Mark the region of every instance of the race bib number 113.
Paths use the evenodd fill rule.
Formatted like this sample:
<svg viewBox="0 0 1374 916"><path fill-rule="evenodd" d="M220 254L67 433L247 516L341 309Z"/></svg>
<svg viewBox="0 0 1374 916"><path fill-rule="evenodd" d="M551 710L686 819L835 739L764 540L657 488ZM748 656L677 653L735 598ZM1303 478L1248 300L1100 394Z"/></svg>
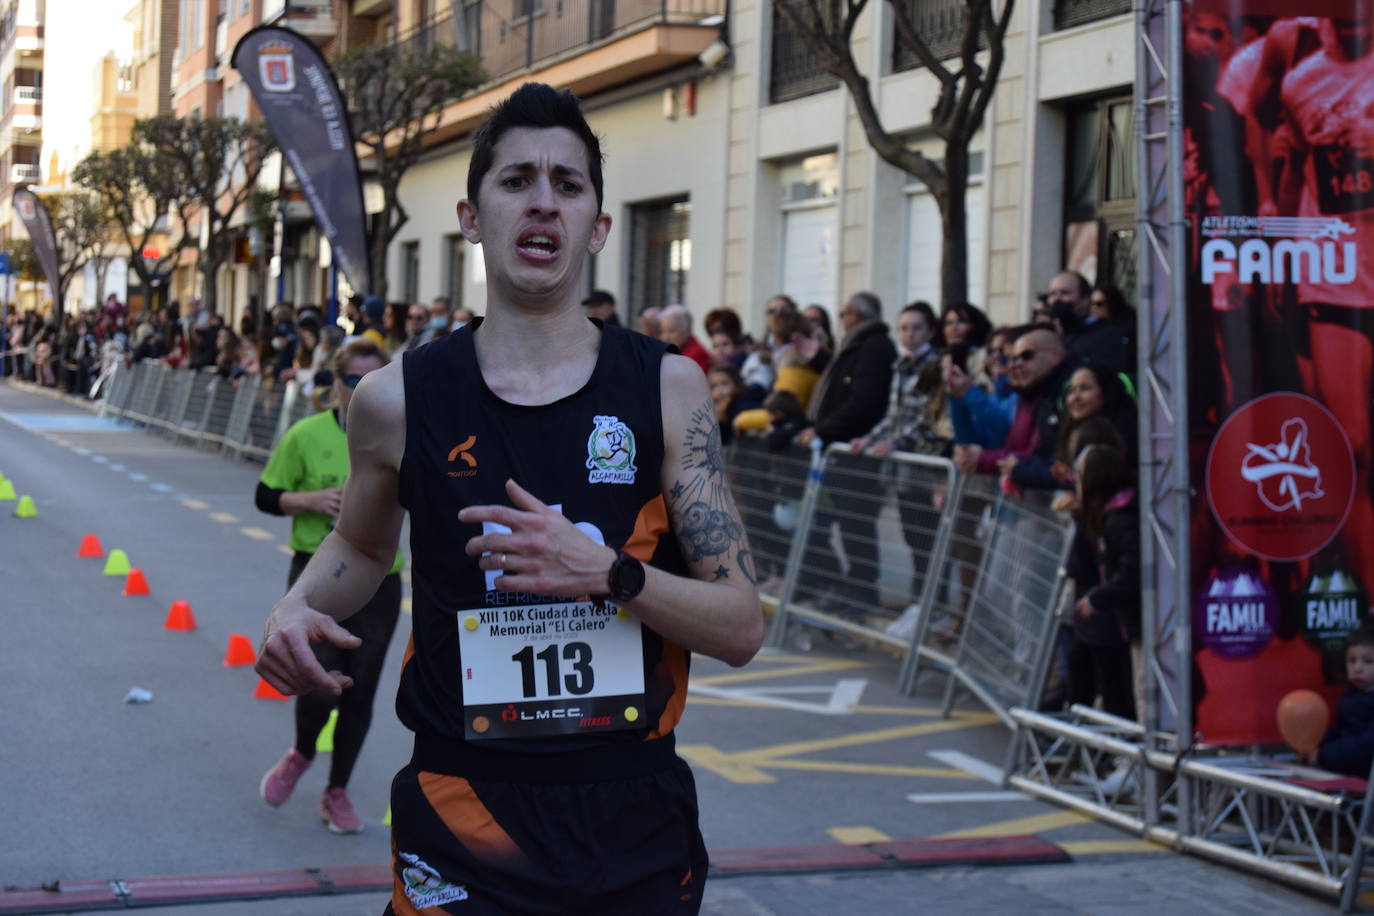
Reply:
<svg viewBox="0 0 1374 916"><path fill-rule="evenodd" d="M463 611L457 615L466 738L473 740L525 738L644 727L645 710L642 629L639 621L613 605L590 602L567 602Z"/></svg>

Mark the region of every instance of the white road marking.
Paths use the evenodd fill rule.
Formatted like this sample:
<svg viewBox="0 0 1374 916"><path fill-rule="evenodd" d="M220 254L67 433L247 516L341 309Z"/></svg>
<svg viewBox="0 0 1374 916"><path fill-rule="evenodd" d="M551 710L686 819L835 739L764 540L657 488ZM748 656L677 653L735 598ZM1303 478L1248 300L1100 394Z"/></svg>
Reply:
<svg viewBox="0 0 1374 916"><path fill-rule="evenodd" d="M982 792L911 793L906 796L907 801L918 804L969 803L1019 801L1030 801L1030 797L1020 792L1014 791L989 791Z"/></svg>
<svg viewBox="0 0 1374 916"><path fill-rule="evenodd" d="M72 450L78 455L84 456L88 456L92 454L91 450L84 448L77 447Z"/></svg>
<svg viewBox="0 0 1374 916"><path fill-rule="evenodd" d="M166 493L172 492L173 488L168 485L160 483L150 483L150 488L157 492Z"/></svg>
<svg viewBox="0 0 1374 916"><path fill-rule="evenodd" d="M146 482L148 479L147 475L139 473L132 473L128 476L130 476L131 480L138 482Z"/></svg>
<svg viewBox="0 0 1374 916"><path fill-rule="evenodd" d="M126 471L126 467L121 464L111 464L108 466L111 471L118 472L122 472Z"/></svg>
<svg viewBox="0 0 1374 916"><path fill-rule="evenodd" d="M754 688L732 688L689 682L689 691L712 697L764 704L780 708L822 715L848 715L859 702L867 683L867 679L857 678L840 679L832 686L818 685L814 686ZM827 700L823 703L788 699L786 695L800 695L804 694L825 695Z"/></svg>
<svg viewBox="0 0 1374 916"><path fill-rule="evenodd" d="M995 785L1002 785L1004 772L998 767L959 751L952 750L932 750L926 755L950 767L962 770Z"/></svg>
<svg viewBox="0 0 1374 916"><path fill-rule="evenodd" d="M108 463L109 459L105 456L97 454L91 456L91 460L97 463Z"/></svg>

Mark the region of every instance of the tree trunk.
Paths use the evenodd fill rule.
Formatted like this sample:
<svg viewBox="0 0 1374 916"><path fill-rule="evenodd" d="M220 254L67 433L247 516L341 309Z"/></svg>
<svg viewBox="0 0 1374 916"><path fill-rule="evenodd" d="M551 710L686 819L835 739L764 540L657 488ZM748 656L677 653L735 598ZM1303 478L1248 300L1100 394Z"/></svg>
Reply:
<svg viewBox="0 0 1374 916"><path fill-rule="evenodd" d="M201 255L198 264L203 280L203 291L200 298L203 306L209 314L217 314L217 297L218 293L217 284L218 270L224 262L223 257L210 257L208 247Z"/></svg>
<svg viewBox="0 0 1374 916"><path fill-rule="evenodd" d="M969 166L968 141L949 138L947 142L945 163L946 181L944 194L936 197L941 210L942 238L940 273L941 281L941 308L968 302L968 253L966 200ZM973 303L980 308L985 308L985 303Z"/></svg>
<svg viewBox="0 0 1374 916"><path fill-rule="evenodd" d="M359 291L363 295L376 294L386 301L388 294L388 286L386 264L391 232L387 229L391 216L389 210L384 210L381 214L377 214L373 232L369 234L369 256L372 278L372 289Z"/></svg>

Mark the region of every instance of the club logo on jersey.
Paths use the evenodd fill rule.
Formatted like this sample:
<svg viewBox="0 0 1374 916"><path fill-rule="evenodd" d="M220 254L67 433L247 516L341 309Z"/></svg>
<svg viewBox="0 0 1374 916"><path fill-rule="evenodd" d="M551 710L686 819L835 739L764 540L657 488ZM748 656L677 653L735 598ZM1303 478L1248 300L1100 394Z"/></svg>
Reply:
<svg viewBox="0 0 1374 916"><path fill-rule="evenodd" d="M449 903L468 899L469 894L464 885L458 885L448 882L431 866L413 854L398 852L398 857L407 864L401 871L405 894L416 908L421 909L445 905Z"/></svg>
<svg viewBox="0 0 1374 916"><path fill-rule="evenodd" d="M637 469L635 465L636 448L634 435L628 427L614 416L595 416L593 430L588 439L586 467L589 471L589 483L615 483L634 484Z"/></svg>
<svg viewBox="0 0 1374 916"><path fill-rule="evenodd" d="M451 477L474 477L478 474L475 469L478 464L478 460L471 450L475 445L476 439L475 434L455 446L448 454L447 459L449 463L460 461L467 467L457 470L450 470L446 473Z"/></svg>

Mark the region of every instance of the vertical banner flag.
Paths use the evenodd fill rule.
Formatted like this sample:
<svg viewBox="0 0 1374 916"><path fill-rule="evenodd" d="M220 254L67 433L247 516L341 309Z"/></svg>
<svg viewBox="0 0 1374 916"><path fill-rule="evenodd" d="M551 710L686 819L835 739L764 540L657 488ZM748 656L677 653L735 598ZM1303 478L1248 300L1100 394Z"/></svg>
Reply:
<svg viewBox="0 0 1374 916"><path fill-rule="evenodd" d="M57 242L49 213L37 195L27 187L19 187L13 193L13 207L18 214L29 236L34 253L49 282L54 315L61 314L63 310L60 293L60 272L57 251Z"/></svg>
<svg viewBox="0 0 1374 916"><path fill-rule="evenodd" d="M1317 690L1333 707L1345 685L1344 646L1351 629L1371 620L1369 602L1374 580L1374 504L1371 500L1371 406L1374 395L1374 0L1309 0L1300 9L1274 0L1193 0L1183 12L1185 204L1189 221L1188 326L1192 478L1196 492L1192 519L1193 652L1197 733L1205 744L1278 743L1276 709L1286 693L1302 687Z"/></svg>
<svg viewBox="0 0 1374 916"><path fill-rule="evenodd" d="M333 73L310 40L289 29L266 25L246 33L234 49L230 62L249 88L311 208L316 224L328 239L339 266L355 290L372 290L365 214L358 164L346 106Z"/></svg>

